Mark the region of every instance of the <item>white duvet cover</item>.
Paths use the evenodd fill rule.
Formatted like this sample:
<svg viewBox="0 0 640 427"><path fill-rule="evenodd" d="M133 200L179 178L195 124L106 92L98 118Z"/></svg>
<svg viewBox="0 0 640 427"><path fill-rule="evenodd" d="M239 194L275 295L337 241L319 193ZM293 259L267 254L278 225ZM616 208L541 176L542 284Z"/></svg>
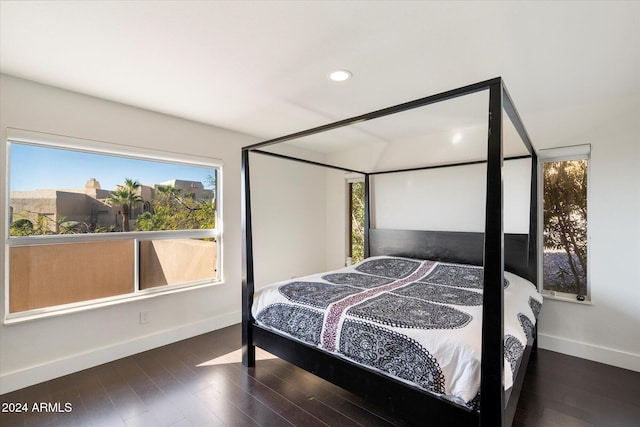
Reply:
<svg viewBox="0 0 640 427"><path fill-rule="evenodd" d="M393 257L371 257L358 264L335 271L312 275L267 286L255 292L252 314L259 324L285 335L436 394L444 396L462 405L477 409L479 400L481 347L483 271L481 267ZM513 371L533 330L543 300L532 283L509 272L505 272L504 306L505 390L513 386Z"/></svg>

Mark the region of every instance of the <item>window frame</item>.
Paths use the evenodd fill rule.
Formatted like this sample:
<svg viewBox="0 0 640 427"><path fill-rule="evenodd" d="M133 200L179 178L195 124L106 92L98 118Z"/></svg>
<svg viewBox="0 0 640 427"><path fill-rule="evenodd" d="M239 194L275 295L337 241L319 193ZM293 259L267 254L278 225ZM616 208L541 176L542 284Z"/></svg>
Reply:
<svg viewBox="0 0 640 427"><path fill-rule="evenodd" d="M557 291L544 289L544 167L545 163L578 160L587 160L586 170L587 176L587 218L591 217L590 213L591 185L591 144L582 144L577 145L539 150L538 155L538 228L539 232L538 245L538 274L539 280L538 289L544 298L575 303L588 305L592 304L591 279L591 242L589 220L587 219L587 264L586 283L587 291L583 301L577 299L578 294L561 292Z"/></svg>
<svg viewBox="0 0 640 427"><path fill-rule="evenodd" d="M4 324L20 323L24 321L76 312L188 290L211 286L224 283L223 254L223 162L219 159L203 156L195 156L182 153L148 149L139 147L17 129L7 128L5 142L5 204L3 225L6 234L5 245L5 267L4 281L5 309ZM10 188L11 148L13 144L27 145L76 151L92 154L114 156L140 160L206 168L216 171L215 199L216 203L215 209L216 220L214 229L173 230L155 231L135 231L111 233L62 234L31 236L9 236L10 204L11 192ZM134 274L131 292L124 294L10 313L10 261L9 250L13 247L108 241L131 240L134 247ZM216 241L216 277L177 284L140 289L139 261L140 241L150 240L201 239L213 237Z"/></svg>

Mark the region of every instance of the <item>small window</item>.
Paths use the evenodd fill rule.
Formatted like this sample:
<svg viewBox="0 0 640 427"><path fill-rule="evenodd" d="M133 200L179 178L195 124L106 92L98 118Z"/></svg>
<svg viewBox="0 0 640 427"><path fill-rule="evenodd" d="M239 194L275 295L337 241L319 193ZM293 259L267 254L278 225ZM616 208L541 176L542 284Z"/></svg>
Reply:
<svg viewBox="0 0 640 427"><path fill-rule="evenodd" d="M349 210L348 215L349 219L348 236L348 255L347 264L354 264L364 259L364 206L365 200L364 185L364 181L360 180L348 181L348 188Z"/></svg>
<svg viewBox="0 0 640 427"><path fill-rule="evenodd" d="M543 150L540 155L542 180L542 228L543 234L542 289L544 295L580 301L590 300L588 273L588 192L589 146L579 146L550 150Z"/></svg>
<svg viewBox="0 0 640 427"><path fill-rule="evenodd" d="M222 168L210 160L156 152L150 152L89 141L38 134L35 142L31 134L9 134L8 176L9 214L7 247L9 266L9 318L21 318L139 296L172 288L183 288L221 281L219 255L220 249L218 184Z"/></svg>

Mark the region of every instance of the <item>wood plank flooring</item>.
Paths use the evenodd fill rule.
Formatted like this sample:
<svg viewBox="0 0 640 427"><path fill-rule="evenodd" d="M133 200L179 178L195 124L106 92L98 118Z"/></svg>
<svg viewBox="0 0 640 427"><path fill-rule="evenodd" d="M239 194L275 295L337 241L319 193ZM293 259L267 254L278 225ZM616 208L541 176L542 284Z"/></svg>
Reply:
<svg viewBox="0 0 640 427"><path fill-rule="evenodd" d="M0 412L0 426L151 426L291 426L382 426L405 425L400 418L369 404L356 396L280 360L260 351L256 369L244 370L240 362L240 326L236 325L0 396L3 410L8 410L10 404L27 405L27 412ZM613 427L640 426L640 373L624 370L540 349L531 359L514 425L518 427L575 427L592 426Z"/></svg>

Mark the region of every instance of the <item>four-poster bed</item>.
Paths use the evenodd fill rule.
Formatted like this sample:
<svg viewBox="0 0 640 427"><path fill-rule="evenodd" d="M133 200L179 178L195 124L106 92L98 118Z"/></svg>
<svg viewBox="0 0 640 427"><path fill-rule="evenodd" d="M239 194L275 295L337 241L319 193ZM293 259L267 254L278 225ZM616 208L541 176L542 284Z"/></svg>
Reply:
<svg viewBox="0 0 640 427"><path fill-rule="evenodd" d="M518 281L512 273L529 281L535 291L537 283L537 161L536 154L501 78L496 78L334 123L246 147L242 151L242 170L243 280L242 284L243 338L243 365L255 366L255 345L371 401L384 404L410 423L459 426L466 425L498 426L511 424L529 356L536 339L535 318L540 307L530 295L528 317L518 314L524 337L517 359L509 360L513 374L512 385L506 392L503 382L505 363L505 295L516 288L508 283ZM371 177L384 173L408 172L427 168L415 168L365 172L264 151L265 147L352 125L486 90L489 94L487 159L427 167L448 167L486 163L485 233L378 229L372 228L370 219ZM325 273L301 282L304 278L285 284L286 290L277 287L271 295L284 295L284 302L254 302L254 272L249 153L268 155L363 174L365 184L365 262L344 271ZM480 399L465 398L462 405L443 395L441 389L408 383L402 375L392 377L385 374L386 367L362 365L361 360L353 355L340 358L333 346L340 340L337 325L350 325L353 331L363 327L355 302L346 309L347 301L370 302L378 298L392 298L381 302L384 306L401 298L398 293L417 283L423 289L449 289L447 298L480 298L477 327L479 350ZM529 154L515 158L531 158L530 209L528 234L505 234L503 230L503 160L503 119L504 110ZM301 339L294 330L275 331L276 323L287 323L287 316L298 315L290 310L302 310L321 318L335 316L334 324L318 326L315 339ZM415 312L409 330L430 328L415 315L426 307L461 319L459 328L470 322L456 304L468 304L457 301L450 307L439 303L421 302ZM446 282L462 270L464 277L475 276L479 283L465 290ZM324 292L317 293L318 286L342 290L332 301ZM441 284L435 276L437 268L453 270ZM285 306L285 312L267 312L264 307ZM389 264L392 271L370 270ZM328 309L324 316L315 310L321 306ZM425 383L444 382L429 376ZM391 292L390 296L380 294L385 286ZM316 338L323 342L320 346L312 343ZM292 304L309 304L309 309ZM342 312L336 309L340 305L346 306ZM412 337L405 342L415 345Z"/></svg>

